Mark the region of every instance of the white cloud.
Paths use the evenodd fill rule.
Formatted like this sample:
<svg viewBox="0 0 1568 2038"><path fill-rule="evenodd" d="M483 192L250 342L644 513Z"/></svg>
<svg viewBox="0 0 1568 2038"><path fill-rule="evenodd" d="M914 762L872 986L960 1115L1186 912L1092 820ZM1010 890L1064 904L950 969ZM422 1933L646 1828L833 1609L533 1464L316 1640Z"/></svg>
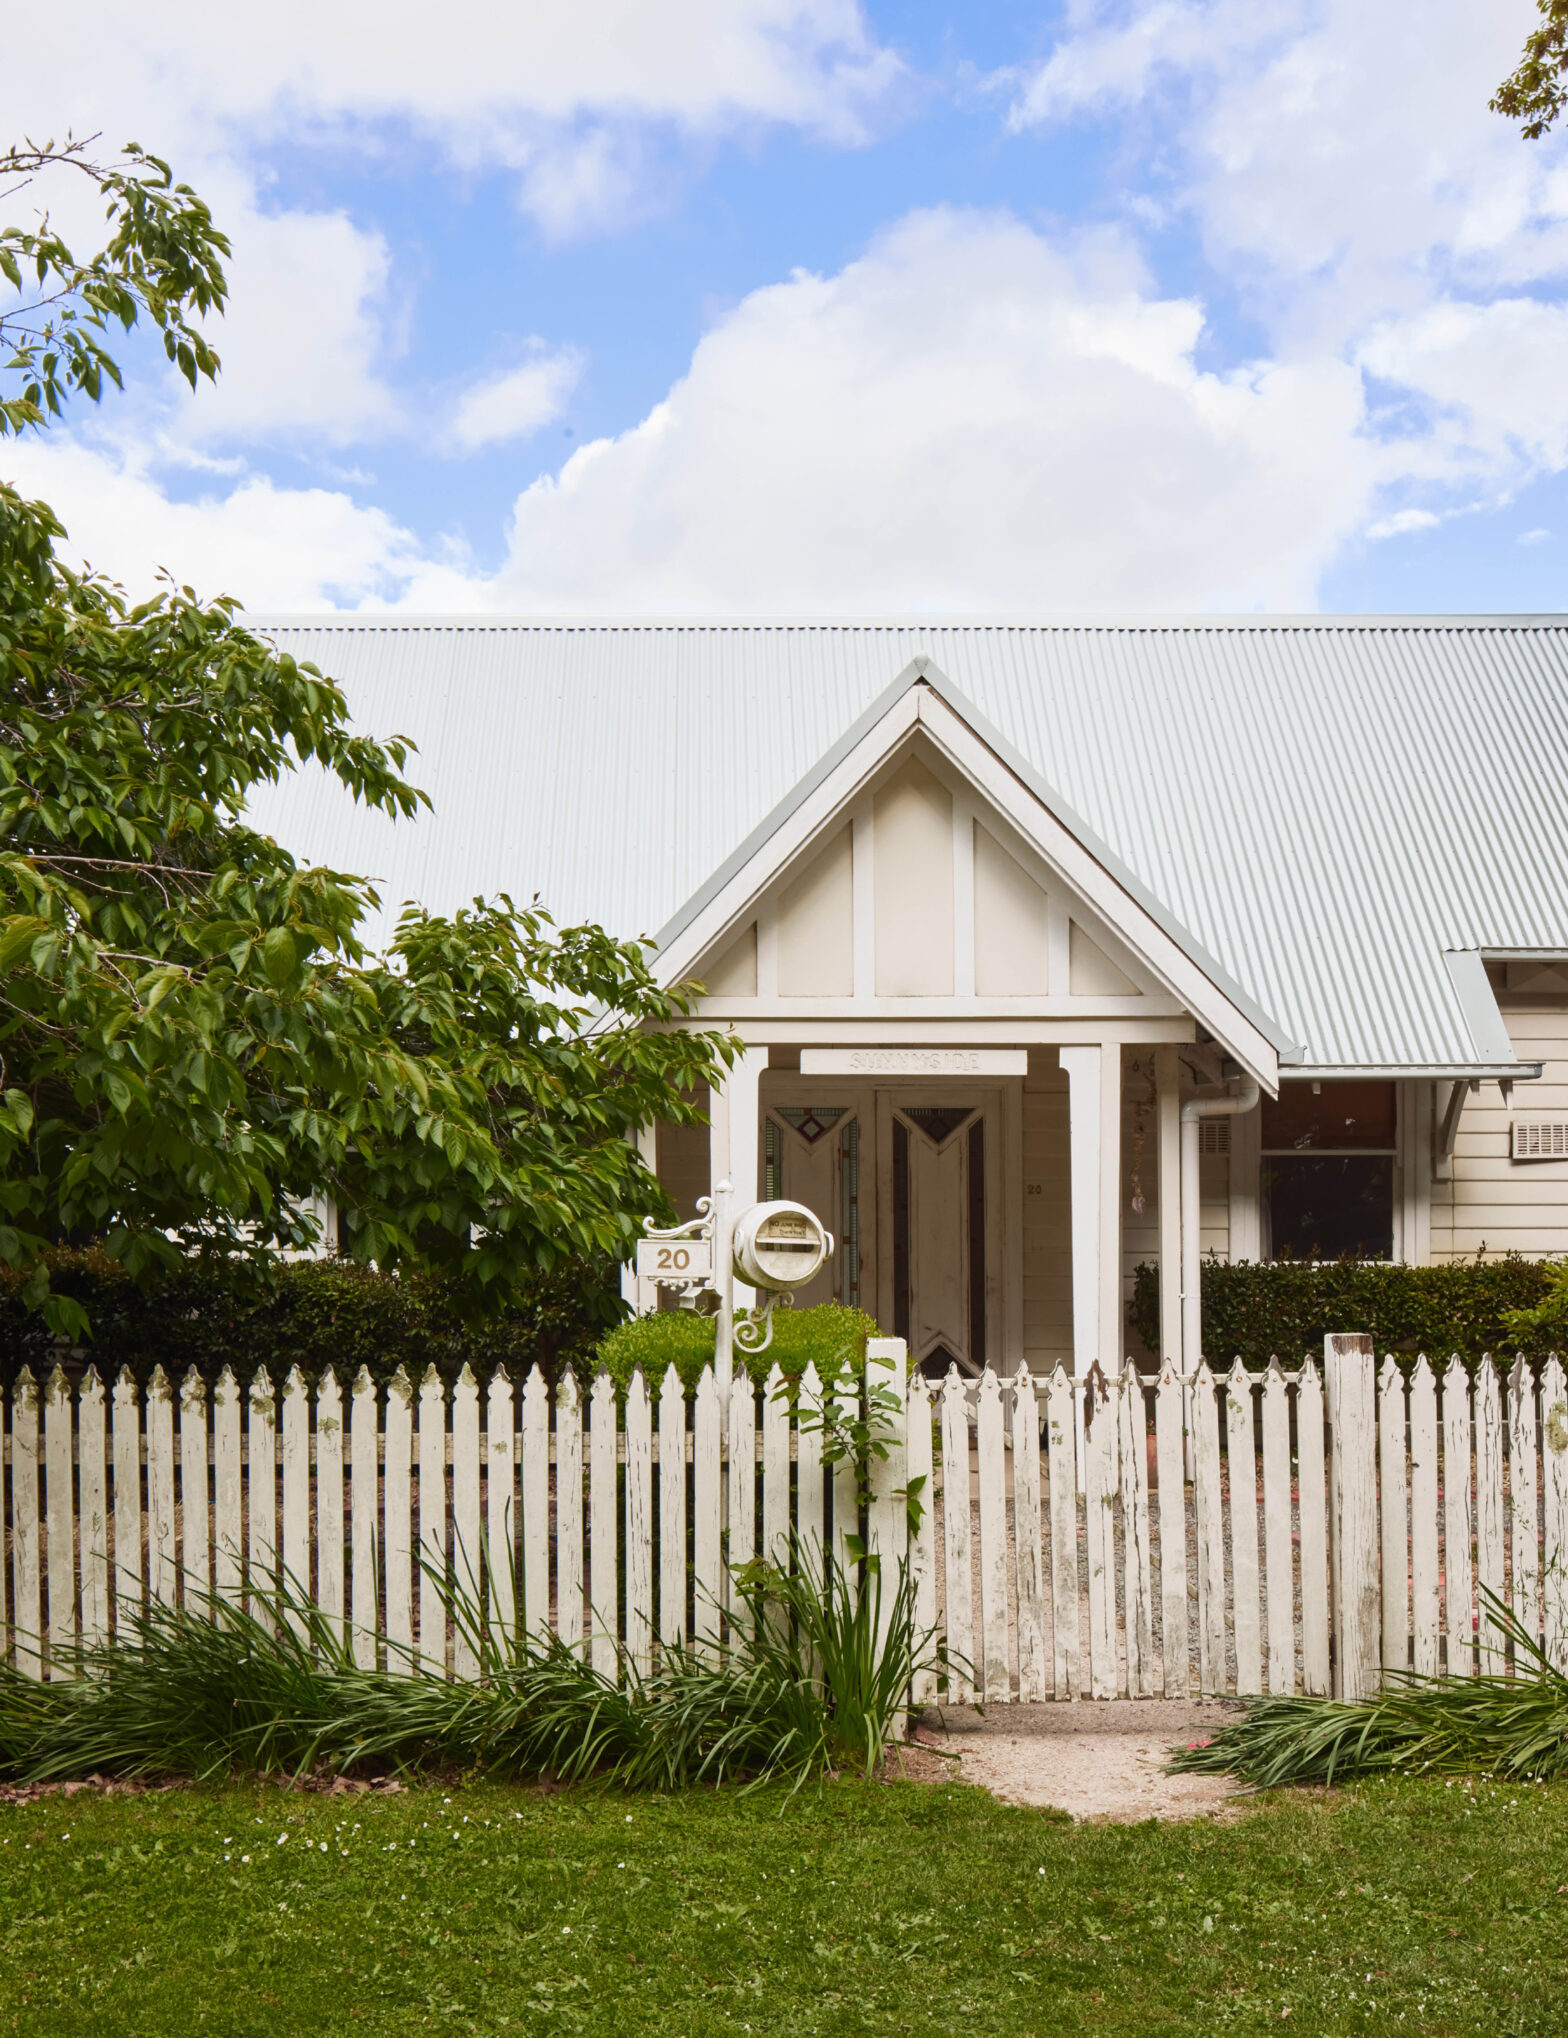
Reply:
<svg viewBox="0 0 1568 2038"><path fill-rule="evenodd" d="M398 428L403 407L387 376L392 351L386 316L391 263L384 237L355 225L343 212L261 212L237 179L223 178L228 190L209 199L233 244L230 309L210 334L223 362L217 384L201 383L193 399L178 382L168 430L181 445L253 439L259 436L308 437L313 445L340 446Z"/></svg>
<svg viewBox="0 0 1568 2038"><path fill-rule="evenodd" d="M278 0L265 7L213 7L208 0L163 0L153 15L104 0L85 0L72 17L71 62L60 66L11 66L0 86L0 116L9 132L111 129L110 142L133 130L159 149L189 149L211 159L235 159L256 142L328 131L337 139L374 145L379 122L406 122L463 165L511 167L539 180L552 158L566 163L602 147L603 131L656 125L689 136L718 136L755 123L783 123L845 143L865 137L868 117L903 75L900 63L868 30L856 0L493 0L450 0L435 14L423 0L385 0L372 17L348 0Z"/></svg>
<svg viewBox="0 0 1568 2038"><path fill-rule="evenodd" d="M1310 600L1321 564L1361 519L1377 476L1371 450L1360 437L1361 381L1344 363L1265 364L1221 377L1195 365L1203 314L1192 302L1155 293L1127 245L1115 237L1062 247L1008 216L942 211L913 215L835 277L801 274L750 296L700 342L687 375L634 431L588 445L517 501L507 566L485 592L488 601L521 608L707 610L1261 605L1294 607Z"/></svg>
<svg viewBox="0 0 1568 2038"><path fill-rule="evenodd" d="M1439 526L1442 519L1434 513L1416 508L1406 508L1368 525L1366 534L1369 539L1380 540L1405 535Z"/></svg>
<svg viewBox="0 0 1568 2038"><path fill-rule="evenodd" d="M1477 8L1468 0L1432 0L1415 35L1404 12L1355 0L1286 0L1240 9L1234 0L1164 0L1131 8L1091 4L1074 11L1066 37L1013 91L1013 126L1039 126L1078 111L1140 104L1123 129L1132 162L1142 153L1147 181L1195 225L1207 256L1279 361L1350 362L1383 381L1373 422L1385 483L1504 496L1538 473L1568 466L1568 398L1560 372L1565 314L1554 299L1568 270L1568 157L1561 138L1533 147L1486 106L1491 91L1515 62L1531 17L1527 6ZM1378 533L1419 526L1380 519Z"/></svg>
<svg viewBox="0 0 1568 2038"><path fill-rule="evenodd" d="M1547 541L1551 538L1552 534L1550 530L1543 528L1535 528L1520 535L1516 542L1523 546L1534 546Z"/></svg>
<svg viewBox="0 0 1568 2038"><path fill-rule="evenodd" d="M220 7L207 0L163 0L151 11L86 0L72 16L70 62L0 69L0 136L101 135L105 153L133 135L166 157L207 199L234 242L229 315L214 329L225 372L219 388L180 405L170 433L185 448L246 435L304 435L331 447L400 428L403 408L393 390L388 250L382 237L339 212L269 202L265 163L301 142L328 143L371 160L433 152L464 172L511 171L520 203L555 240L623 224L666 202L679 177L659 155L673 140L676 156L759 126L783 124L845 146L862 140L904 69L868 30L857 0L501 0L449 0L436 14L421 0L387 0L372 17L348 0L277 0L265 7ZM47 195L84 241L101 229L101 208L84 181L60 178Z"/></svg>
<svg viewBox="0 0 1568 2038"><path fill-rule="evenodd" d="M6 446L5 474L24 494L48 500L68 529L63 554L118 579L140 597L152 592L165 568L204 598L231 593L247 607L280 610L352 607L396 595L422 559L414 539L380 508L362 507L336 489L281 489L264 477L248 477L226 491L215 489L192 501L174 501L139 460L58 435L48 440L12 440Z"/></svg>
<svg viewBox="0 0 1568 2038"><path fill-rule="evenodd" d="M994 82L1011 90L1006 124L1016 133L1084 113L1131 105L1144 97L1158 80L1176 74L1209 73L1260 45L1283 25L1283 9L1260 1L1209 0L1209 4L1187 4L1187 0L1157 0L1155 5L1106 22L1091 14L1077 30L1066 35L1045 61L1024 70L1001 73Z"/></svg>
<svg viewBox="0 0 1568 2038"><path fill-rule="evenodd" d="M1381 322L1361 346L1360 359L1372 373L1428 400L1436 408L1435 440L1452 444L1453 460L1499 472L1516 461L1529 468L1555 471L1568 464L1568 380L1562 373L1568 341L1568 307L1527 298L1507 298L1481 304L1445 300L1408 317Z"/></svg>
<svg viewBox="0 0 1568 2038"><path fill-rule="evenodd" d="M583 357L572 348L549 353L536 341L537 355L512 370L479 382L464 393L456 407L451 430L458 444L469 450L530 435L559 416L581 377Z"/></svg>

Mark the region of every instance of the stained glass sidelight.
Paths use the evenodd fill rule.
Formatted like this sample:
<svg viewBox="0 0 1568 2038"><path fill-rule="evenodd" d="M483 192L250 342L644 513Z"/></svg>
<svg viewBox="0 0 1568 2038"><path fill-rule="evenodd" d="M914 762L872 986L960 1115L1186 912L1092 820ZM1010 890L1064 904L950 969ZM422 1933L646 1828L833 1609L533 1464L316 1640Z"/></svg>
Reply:
<svg viewBox="0 0 1568 2038"><path fill-rule="evenodd" d="M858 1117L851 1117L841 1133L840 1174L842 1241L840 1263L841 1299L851 1307L860 1307L860 1129Z"/></svg>

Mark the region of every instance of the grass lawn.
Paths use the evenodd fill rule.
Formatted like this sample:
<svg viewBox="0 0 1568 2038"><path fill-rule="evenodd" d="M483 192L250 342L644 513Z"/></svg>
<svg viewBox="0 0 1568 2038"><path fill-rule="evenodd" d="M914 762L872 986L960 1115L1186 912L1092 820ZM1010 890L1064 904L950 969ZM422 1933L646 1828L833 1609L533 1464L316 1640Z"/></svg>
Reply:
<svg viewBox="0 0 1568 2038"><path fill-rule="evenodd" d="M966 1787L836 1785L782 1798L707 1792L665 1799L582 1792L548 1796L495 1786L336 1798L247 1789L47 1800L0 1810L0 2028L50 2038L385 2033L889 2033L1226 2032L1539 2034L1568 2028L1568 1788L1383 1782L1263 1802L1235 1824L1076 1828L1051 1814L1005 1809Z"/></svg>

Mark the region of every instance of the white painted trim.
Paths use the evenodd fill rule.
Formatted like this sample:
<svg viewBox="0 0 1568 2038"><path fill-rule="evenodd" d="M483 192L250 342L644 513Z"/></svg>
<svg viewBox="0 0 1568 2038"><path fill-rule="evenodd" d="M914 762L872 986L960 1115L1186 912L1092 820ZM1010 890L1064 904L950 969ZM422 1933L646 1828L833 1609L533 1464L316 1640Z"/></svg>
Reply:
<svg viewBox="0 0 1568 2038"><path fill-rule="evenodd" d="M978 1013L998 1017L1073 1019L1093 1024L1101 1020L1186 1017L1185 1010L1175 998L1163 994L1156 996L1112 997L1034 997L936 998L748 997L716 994L698 999L695 1010L702 1019L730 1016L742 1021L754 1018L827 1018L862 1020L933 1017L969 1022ZM759 915L759 984L761 965L760 927L763 915Z"/></svg>
<svg viewBox="0 0 1568 2038"><path fill-rule="evenodd" d="M1102 1049L1100 1071L1099 1285L1099 1342L1101 1367L1109 1374L1119 1373L1126 1357L1125 1349L1122 1260L1122 1167L1123 1089L1122 1049L1118 1043L1107 1043Z"/></svg>
<svg viewBox="0 0 1568 2038"><path fill-rule="evenodd" d="M1255 1262L1261 1258L1261 1108L1229 1118L1229 1202L1228 1259L1232 1264L1243 1260Z"/></svg>
<svg viewBox="0 0 1568 2038"><path fill-rule="evenodd" d="M1180 1060L1174 1046L1156 1049L1158 1108L1160 1323L1161 1360L1181 1364L1181 1295Z"/></svg>
<svg viewBox="0 0 1568 2038"><path fill-rule="evenodd" d="M968 1002L975 998L975 931L974 810L969 801L960 795L954 797L952 809L953 841L953 930L954 938L953 981L955 997Z"/></svg>
<svg viewBox="0 0 1568 2038"><path fill-rule="evenodd" d="M801 1052L801 1074L812 1076L851 1076L871 1081L896 1082L932 1077L946 1081L965 1078L1024 1077L1028 1071L1028 1049L938 1047L926 1049L867 1043L863 1046L842 1048L804 1047Z"/></svg>
<svg viewBox="0 0 1568 2038"><path fill-rule="evenodd" d="M851 804L852 854L853 947L854 991L857 1004L875 997L874 814L871 796L866 792Z"/></svg>
<svg viewBox="0 0 1568 2038"><path fill-rule="evenodd" d="M1395 1257L1403 1263L1423 1267L1431 1263L1431 1190L1433 1175L1433 1084L1418 1080L1402 1082L1397 1086Z"/></svg>
<svg viewBox="0 0 1568 2038"><path fill-rule="evenodd" d="M775 897L760 907L756 918L756 980L759 1006L780 1001L778 970L779 901Z"/></svg>
<svg viewBox="0 0 1568 2038"><path fill-rule="evenodd" d="M1047 984L1050 999L1053 1003L1070 999L1071 962L1070 957L1070 915L1058 887L1051 886L1048 891L1047 947L1048 951Z"/></svg>
<svg viewBox="0 0 1568 2038"><path fill-rule="evenodd" d="M732 1066L723 1085L723 1128L721 1141L718 1110L713 1112L713 1137L710 1143L710 1193L720 1180L728 1179L732 1185L730 1208L731 1225L758 1201L760 1180L760 1081L769 1059L769 1047L748 1043ZM736 1308L751 1308L755 1303L753 1288L737 1281L733 1290Z"/></svg>
<svg viewBox="0 0 1568 2038"><path fill-rule="evenodd" d="M1189 1046L1195 1038L1194 1022L1184 1015L1123 1020L1091 1017L1069 1019L978 1015L973 1007L938 1018L912 1018L859 1011L834 1015L823 1001L810 1013L777 1013L758 1017L738 1010L735 1004L698 1009L705 1024L731 1022L748 1040L785 1046L840 1045L856 1041L872 1044L1004 1045L1090 1043L1111 1039L1134 1047L1169 1043Z"/></svg>
<svg viewBox="0 0 1568 2038"><path fill-rule="evenodd" d="M1002 1138L1000 1259L1002 1347L998 1369L1013 1374L1024 1361L1024 1277L1023 1228L1024 1178L1023 1091L1027 1068L1027 1053L1021 1077L1007 1082L1001 1093L1000 1126Z"/></svg>
<svg viewBox="0 0 1568 2038"><path fill-rule="evenodd" d="M1099 1356L1101 1287L1099 1277L1101 1066L1106 1050L1100 1043L1063 1046L1058 1057L1069 1082L1069 1140L1073 1350L1075 1375L1085 1375Z"/></svg>

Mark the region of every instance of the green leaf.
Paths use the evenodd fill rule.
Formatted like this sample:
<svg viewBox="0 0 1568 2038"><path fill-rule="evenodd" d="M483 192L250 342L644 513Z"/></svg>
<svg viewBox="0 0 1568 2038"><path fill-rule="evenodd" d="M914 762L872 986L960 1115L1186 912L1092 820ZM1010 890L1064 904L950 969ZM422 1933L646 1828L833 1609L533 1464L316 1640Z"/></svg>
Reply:
<svg viewBox="0 0 1568 2038"><path fill-rule="evenodd" d="M263 969L269 981L280 987L288 984L295 974L299 962L294 934L288 928L274 928L265 937L261 945Z"/></svg>

